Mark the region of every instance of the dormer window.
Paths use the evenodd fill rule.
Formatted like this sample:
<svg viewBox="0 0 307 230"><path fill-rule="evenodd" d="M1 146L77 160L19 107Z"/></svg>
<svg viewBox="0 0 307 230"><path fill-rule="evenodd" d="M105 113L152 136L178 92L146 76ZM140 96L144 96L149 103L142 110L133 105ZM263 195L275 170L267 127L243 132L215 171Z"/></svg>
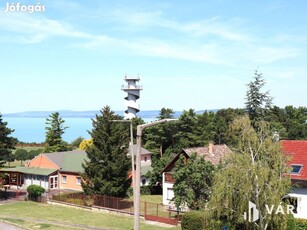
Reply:
<svg viewBox="0 0 307 230"><path fill-rule="evenodd" d="M292 164L291 167L291 174L300 174L300 173L302 169L303 165Z"/></svg>

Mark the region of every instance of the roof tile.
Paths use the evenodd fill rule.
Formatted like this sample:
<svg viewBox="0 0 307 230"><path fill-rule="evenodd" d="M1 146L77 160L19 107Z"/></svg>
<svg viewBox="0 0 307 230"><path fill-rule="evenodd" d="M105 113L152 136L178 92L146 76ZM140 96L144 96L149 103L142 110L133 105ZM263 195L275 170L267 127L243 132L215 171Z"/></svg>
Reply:
<svg viewBox="0 0 307 230"><path fill-rule="evenodd" d="M285 154L291 157L290 161L288 162L288 166L291 166L292 164L303 165L302 169L300 173L300 174L293 175L292 173L291 178L291 179L300 180L307 180L307 140L282 140L281 143L282 148Z"/></svg>

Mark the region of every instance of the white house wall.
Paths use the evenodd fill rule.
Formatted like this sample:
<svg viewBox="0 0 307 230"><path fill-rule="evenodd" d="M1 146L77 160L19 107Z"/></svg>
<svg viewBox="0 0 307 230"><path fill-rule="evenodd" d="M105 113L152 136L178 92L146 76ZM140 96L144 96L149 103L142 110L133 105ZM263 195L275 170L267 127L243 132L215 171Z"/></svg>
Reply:
<svg viewBox="0 0 307 230"><path fill-rule="evenodd" d="M46 189L50 188L49 187L48 178L47 176L33 175L27 174L26 176L25 174L25 179L24 184L27 186L34 185L38 185Z"/></svg>
<svg viewBox="0 0 307 230"><path fill-rule="evenodd" d="M173 203L175 202L171 201L174 197L173 188L173 183L171 183L165 182L165 174L164 172L162 177L163 179L163 205L171 205L171 206L175 204Z"/></svg>
<svg viewBox="0 0 307 230"><path fill-rule="evenodd" d="M307 188L294 188L292 192L289 195L289 196L298 198L297 199L297 213L295 214L294 215L295 218L298 218L307 219Z"/></svg>

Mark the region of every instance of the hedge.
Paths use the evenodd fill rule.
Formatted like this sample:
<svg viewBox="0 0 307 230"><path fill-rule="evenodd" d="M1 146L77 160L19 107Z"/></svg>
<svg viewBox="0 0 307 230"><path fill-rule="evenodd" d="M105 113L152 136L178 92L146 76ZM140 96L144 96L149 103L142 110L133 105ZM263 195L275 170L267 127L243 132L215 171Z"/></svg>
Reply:
<svg viewBox="0 0 307 230"><path fill-rule="evenodd" d="M204 217L204 213L199 211L191 211L186 213L182 216L181 225L182 230L200 230L204 228L204 221L203 223Z"/></svg>
<svg viewBox="0 0 307 230"><path fill-rule="evenodd" d="M295 219L296 226L296 230L306 230L307 228L307 220L305 219Z"/></svg>

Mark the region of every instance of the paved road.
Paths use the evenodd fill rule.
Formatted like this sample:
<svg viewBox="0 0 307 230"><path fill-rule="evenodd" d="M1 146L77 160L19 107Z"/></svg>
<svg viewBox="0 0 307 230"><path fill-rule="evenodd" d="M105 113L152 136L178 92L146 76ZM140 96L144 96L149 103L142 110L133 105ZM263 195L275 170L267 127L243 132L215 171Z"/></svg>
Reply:
<svg viewBox="0 0 307 230"><path fill-rule="evenodd" d="M7 230L25 230L23 229L13 225L11 225L7 223L0 221L0 229Z"/></svg>

